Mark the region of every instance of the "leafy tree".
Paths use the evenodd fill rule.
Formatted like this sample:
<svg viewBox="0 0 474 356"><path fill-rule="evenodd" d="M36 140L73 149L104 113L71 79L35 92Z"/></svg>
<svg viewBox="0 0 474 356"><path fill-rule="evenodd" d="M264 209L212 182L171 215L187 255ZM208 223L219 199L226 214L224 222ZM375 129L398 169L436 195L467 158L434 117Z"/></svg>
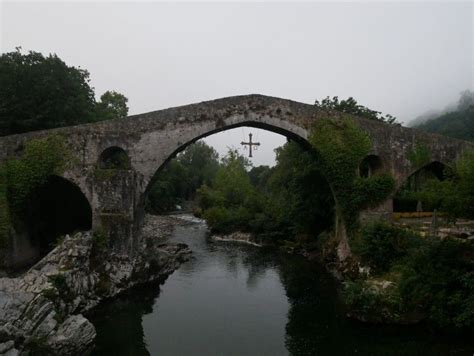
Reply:
<svg viewBox="0 0 474 356"><path fill-rule="evenodd" d="M106 108L109 116L112 110L120 115L126 114L126 99L123 95L113 92L108 92L102 96L103 101L99 103L100 109L96 105L94 90L90 86L89 71L67 65L55 54L50 54L45 57L41 53L30 51L24 55L18 47L15 51L2 54L0 60L0 136L44 129L74 125L98 121L97 112Z"/></svg>
<svg viewBox="0 0 474 356"><path fill-rule="evenodd" d="M318 161L313 152L304 149L298 144L294 142L289 142L276 150L276 157L277 163L268 181L269 200L267 208L271 214L270 218L278 224L278 230L285 232L286 238L290 240L294 237L315 237L323 231L331 227L333 223L334 201L331 190L326 180L321 173Z"/></svg>
<svg viewBox="0 0 474 356"><path fill-rule="evenodd" d="M93 89L89 85L89 73L85 70L67 66L56 54L45 57L40 53L31 51L27 54L22 54L19 47L15 52L5 53L0 58L0 135L6 135L35 130L64 126L94 121L94 114L95 102Z"/></svg>
<svg viewBox="0 0 474 356"><path fill-rule="evenodd" d="M248 174L252 184L260 190L263 191L267 190L268 181L271 176L273 172L272 168L269 168L271 167L264 165L260 165L262 166L252 167Z"/></svg>
<svg viewBox="0 0 474 356"><path fill-rule="evenodd" d="M228 233L236 231L250 231L254 217L263 211L263 197L252 184L246 169L249 162L235 150L229 150L228 154L224 157L215 178L210 187L205 185L198 190L199 194L200 203L203 210L203 215L212 231L218 233Z"/></svg>
<svg viewBox="0 0 474 356"><path fill-rule="evenodd" d="M128 108L127 104L128 100L124 95L114 91L106 91L100 98L98 103L97 101L96 110L97 119L100 120L119 119L126 118L128 114Z"/></svg>
<svg viewBox="0 0 474 356"><path fill-rule="evenodd" d="M187 188L187 183L185 179L188 173L186 168L182 163L177 160L171 160L168 164L160 173L159 177L152 185L147 197L146 208L149 212L156 213L160 213L168 211L176 210L176 205L180 204L185 196Z"/></svg>
<svg viewBox="0 0 474 356"><path fill-rule="evenodd" d="M194 200L197 189L204 184L210 185L213 181L219 166L217 151L200 140L188 147L174 159L169 162L163 169L158 172L156 179L151 186L146 205L148 211L154 213L160 213L172 210L175 210L176 206L184 201Z"/></svg>
<svg viewBox="0 0 474 356"><path fill-rule="evenodd" d="M358 104L356 100L352 96L345 100L339 100L338 95L331 98L328 96L320 102L317 100L315 101L315 105L322 109L327 110L333 110L362 117L373 120L377 120L386 122L390 124L395 124L397 119L393 116L389 114L384 115L380 112L372 110L362 105Z"/></svg>

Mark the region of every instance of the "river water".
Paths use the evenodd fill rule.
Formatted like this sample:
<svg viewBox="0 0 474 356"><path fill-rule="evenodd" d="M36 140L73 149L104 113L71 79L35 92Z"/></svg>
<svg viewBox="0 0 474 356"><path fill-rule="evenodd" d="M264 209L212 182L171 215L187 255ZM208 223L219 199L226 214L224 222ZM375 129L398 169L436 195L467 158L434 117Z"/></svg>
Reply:
<svg viewBox="0 0 474 356"><path fill-rule="evenodd" d="M193 258L172 274L163 285L152 284L132 291L98 308L91 319L98 333L94 355L315 355L473 355L474 346L458 340L438 338L421 326L409 327L371 326L348 320L337 300L336 287L332 277L320 267L297 256L291 256L266 249L233 242L214 242L208 238L205 224L200 223L176 227L171 241L187 243L193 252Z"/></svg>

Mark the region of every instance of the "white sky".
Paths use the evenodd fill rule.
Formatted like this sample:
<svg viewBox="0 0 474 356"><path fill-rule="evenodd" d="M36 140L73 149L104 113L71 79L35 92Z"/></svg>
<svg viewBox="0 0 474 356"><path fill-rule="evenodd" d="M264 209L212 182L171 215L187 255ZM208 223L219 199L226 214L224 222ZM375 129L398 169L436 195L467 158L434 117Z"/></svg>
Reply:
<svg viewBox="0 0 474 356"><path fill-rule="evenodd" d="M0 48L2 52L12 51L16 46L45 53L54 52L68 64L87 69L91 75L91 83L99 97L106 90L117 90L129 98L130 114L134 114L239 94L257 93L311 103L328 95L343 98L353 95L362 105L397 116L401 121L407 121L429 109L443 108L446 104L456 101L460 91L474 88L473 2L461 2L336 2L220 3L110 2L1 2L0 6L1 24ZM239 146L243 134L231 135L229 131L216 136L212 141L220 152L230 145ZM284 142L284 138L267 133L258 134L262 145L256 157Z"/></svg>

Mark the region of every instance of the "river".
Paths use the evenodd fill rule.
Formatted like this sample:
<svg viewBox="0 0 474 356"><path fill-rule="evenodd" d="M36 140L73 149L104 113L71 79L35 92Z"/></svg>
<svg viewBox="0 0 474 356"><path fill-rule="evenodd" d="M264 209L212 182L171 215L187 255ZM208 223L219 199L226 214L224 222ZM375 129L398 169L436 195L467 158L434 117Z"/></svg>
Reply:
<svg viewBox="0 0 474 356"><path fill-rule="evenodd" d="M335 282L324 269L297 256L291 256L266 249L233 242L215 242L209 239L205 224L199 223L185 226L177 226L170 241L187 243L193 252L193 258L184 264L161 285L151 284L132 291L102 306L95 311L91 319L98 331L95 355L320 355L473 355L473 347L457 340L436 337L421 326L372 326L348 320L338 302Z"/></svg>

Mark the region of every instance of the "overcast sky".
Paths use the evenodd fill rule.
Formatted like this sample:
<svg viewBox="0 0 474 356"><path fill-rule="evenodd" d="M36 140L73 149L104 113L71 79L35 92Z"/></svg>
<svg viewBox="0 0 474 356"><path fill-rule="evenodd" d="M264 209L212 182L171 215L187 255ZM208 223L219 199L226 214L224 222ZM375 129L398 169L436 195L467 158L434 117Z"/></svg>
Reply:
<svg viewBox="0 0 474 356"><path fill-rule="evenodd" d="M354 97L363 105L395 116L405 122L430 109L437 109L457 100L460 91L473 88L474 59L473 24L474 11L472 2L370 2L332 3L316 2L241 3L85 2L9 2L1 1L1 52L13 51L16 46L45 53L54 52L68 64L88 69L98 97L106 90L117 90L129 97L130 115L233 95L257 93L311 103L326 96ZM259 158L269 157L255 163L271 163L272 149L284 141L283 137L264 132L258 134L262 145ZM250 131L237 129L234 134L226 132L210 141L222 152L226 146L237 146Z"/></svg>

